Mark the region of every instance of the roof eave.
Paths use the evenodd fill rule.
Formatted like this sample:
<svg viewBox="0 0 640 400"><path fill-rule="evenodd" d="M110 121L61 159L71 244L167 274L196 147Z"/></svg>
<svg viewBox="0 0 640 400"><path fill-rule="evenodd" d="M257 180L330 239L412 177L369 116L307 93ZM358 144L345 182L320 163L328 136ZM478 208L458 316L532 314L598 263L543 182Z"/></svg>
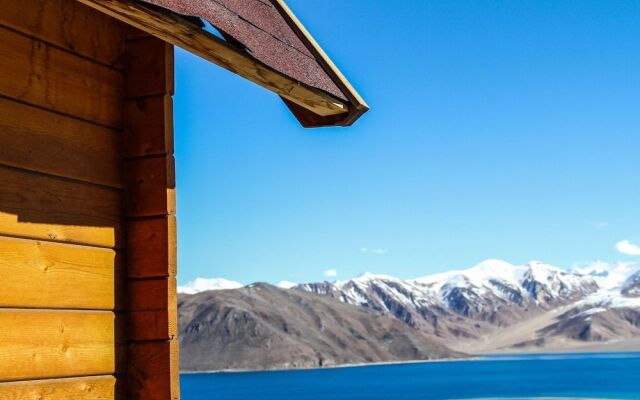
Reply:
<svg viewBox="0 0 640 400"><path fill-rule="evenodd" d="M135 0L77 0L82 3L161 39L169 43L182 48L255 83L279 95L304 127L341 126L349 126L368 110L367 105L304 28L282 0L276 0L277 6L282 14L308 47L316 56L325 71L345 94L346 102L322 90L304 84L270 67L253 57L242 49L210 33L183 17L168 10L152 7Z"/></svg>

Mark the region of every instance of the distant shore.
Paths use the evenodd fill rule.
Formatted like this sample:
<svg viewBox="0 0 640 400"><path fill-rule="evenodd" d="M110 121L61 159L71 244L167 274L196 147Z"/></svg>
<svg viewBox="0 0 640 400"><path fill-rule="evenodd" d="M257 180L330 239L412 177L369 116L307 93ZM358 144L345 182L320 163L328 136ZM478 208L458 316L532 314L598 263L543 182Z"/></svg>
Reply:
<svg viewBox="0 0 640 400"><path fill-rule="evenodd" d="M370 367L396 365L421 364L428 363L463 362L482 361L490 358L494 361L499 361L503 356L505 361L514 359L508 357L524 357L536 355L546 356L563 355L573 355L582 353L589 354L596 354L600 353L605 354L625 353L640 354L640 347L628 350L586 349L568 349L561 351L547 351L541 350L535 351L513 352L500 352L472 355L468 357L435 359L429 360L415 360L361 363L352 363L319 367L282 368L262 369L234 369L191 371L180 371L180 374L208 374L231 373L268 372L303 371L345 368ZM497 356L500 358L494 358L491 356Z"/></svg>

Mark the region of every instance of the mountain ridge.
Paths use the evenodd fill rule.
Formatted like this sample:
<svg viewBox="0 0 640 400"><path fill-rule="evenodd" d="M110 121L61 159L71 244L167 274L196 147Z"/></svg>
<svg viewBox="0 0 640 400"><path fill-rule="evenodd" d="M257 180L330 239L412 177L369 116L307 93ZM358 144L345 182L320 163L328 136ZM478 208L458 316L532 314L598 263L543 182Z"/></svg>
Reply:
<svg viewBox="0 0 640 400"><path fill-rule="evenodd" d="M181 299L200 297L200 307L205 307L208 300L222 306L226 303L241 305L241 313L251 313L251 304L257 304L255 299L248 303L246 292L268 286L271 300L278 307L264 308L258 318L250 317L261 327L270 320L304 320L307 312L318 308L318 320L335 321L342 314L353 316L353 309L340 306L345 305L366 311L368 318L391 318L403 324L408 330L394 326L401 336L417 340L444 350L431 354L427 351L415 353L417 358L458 353L530 352L605 349L625 349L640 350L640 263L597 263L571 271L536 261L521 265L514 265L501 260L487 260L471 268L405 280L386 275L367 273L350 280L296 284L287 281L279 288L264 284L254 284L236 288L208 291L189 296L181 295ZM291 352L283 347L283 357L274 357L271 349L263 348L252 354L245 354L249 360L258 358L257 368L292 368L401 359L407 360L408 354L391 355L378 348L384 341L382 333L375 329L359 334L375 343L373 354L352 354L318 328L307 332L307 336L316 344L295 338L290 343ZM226 337L227 344L218 343L217 348L224 347L243 335L240 329L233 331L216 332L216 337ZM292 339L287 332L268 330L268 339L284 342ZM234 358L230 356L222 369L252 367L229 362ZM319 343L330 344L323 348L321 356L309 351ZM186 323L183 317L186 302L180 301L181 330ZM293 305L297 300L309 304L304 313ZM203 351L205 339L200 350L192 353L196 360ZM295 310L290 314L282 314L281 309ZM241 354L241 346L236 348L239 359ZM185 339L190 332L180 332ZM340 335L350 335L338 329Z"/></svg>

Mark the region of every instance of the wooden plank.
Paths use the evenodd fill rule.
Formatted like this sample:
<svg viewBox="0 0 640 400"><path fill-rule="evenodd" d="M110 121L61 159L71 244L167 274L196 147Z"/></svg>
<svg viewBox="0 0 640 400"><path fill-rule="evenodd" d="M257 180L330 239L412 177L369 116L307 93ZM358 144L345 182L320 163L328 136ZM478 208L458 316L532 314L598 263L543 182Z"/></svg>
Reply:
<svg viewBox="0 0 640 400"><path fill-rule="evenodd" d="M167 278L157 278L138 280L129 280L127 288L128 310L129 317L127 321L128 333L128 340L133 341L168 340L177 337L177 305L176 282L175 276Z"/></svg>
<svg viewBox="0 0 640 400"><path fill-rule="evenodd" d="M43 380L36 380L0 383L0 399L7 400L116 400L125 398L115 395L120 391L116 389L117 381L114 376L105 375L103 376L95 376L71 378Z"/></svg>
<svg viewBox="0 0 640 400"><path fill-rule="evenodd" d="M116 20L81 4L74 0L0 0L0 25L11 28L20 32L69 51L114 67L119 68L123 50L123 24Z"/></svg>
<svg viewBox="0 0 640 400"><path fill-rule="evenodd" d="M171 154L151 157L129 159L125 161L127 192L126 197L127 217L135 217L163 216L175 213L175 175L174 158Z"/></svg>
<svg viewBox="0 0 640 400"><path fill-rule="evenodd" d="M128 97L143 97L157 95L174 94L174 72L173 46L155 37L149 36L147 37L131 41L126 44L125 73L125 95Z"/></svg>
<svg viewBox="0 0 640 400"><path fill-rule="evenodd" d="M0 307L49 308L65 308L114 310L116 294L121 295L121 291L116 291L116 272L121 263L115 251L107 249L53 243L47 242L0 237Z"/></svg>
<svg viewBox="0 0 640 400"><path fill-rule="evenodd" d="M0 340L0 381L6 381L92 375L107 375L115 373L116 361L115 318L113 312L97 311L67 311L0 309L0 326L2 326L2 340Z"/></svg>
<svg viewBox="0 0 640 400"><path fill-rule="evenodd" d="M139 343L130 344L128 353L129 367L128 371L129 379L127 387L128 399L133 400L164 399L178 400L180 396L179 391L179 370L178 343L176 339L167 341Z"/></svg>
<svg viewBox="0 0 640 400"><path fill-rule="evenodd" d="M82 121L42 109L6 99L0 97L0 144L0 164L51 174L114 187L122 188L121 167L121 132Z"/></svg>
<svg viewBox="0 0 640 400"><path fill-rule="evenodd" d="M122 74L118 71L27 37L4 28L0 28L0 53L4 59L0 66L0 95L90 121L116 128L121 127L122 113Z"/></svg>
<svg viewBox="0 0 640 400"><path fill-rule="evenodd" d="M134 2L122 0L78 0L83 3L164 40L167 42L185 49L251 81L315 113L323 116L347 113L349 109L348 105L325 92L303 84L267 66L240 49L205 31L174 14L146 7L138 2Z"/></svg>
<svg viewBox="0 0 640 400"><path fill-rule="evenodd" d="M0 235L11 236L107 247L119 247L123 245L122 194L117 190L48 176L0 166Z"/></svg>
<svg viewBox="0 0 640 400"><path fill-rule="evenodd" d="M125 157L136 157L152 155L173 154L173 101L170 95L157 96L129 99L125 101L124 144Z"/></svg>
<svg viewBox="0 0 640 400"><path fill-rule="evenodd" d="M176 218L173 214L165 217L131 220L127 224L127 259L128 265L127 276L131 278L175 277L177 268Z"/></svg>
<svg viewBox="0 0 640 400"><path fill-rule="evenodd" d="M156 278L133 280L128 280L127 295L127 304L129 310L168 310L175 302L177 305L176 282L176 277L170 277L166 278Z"/></svg>

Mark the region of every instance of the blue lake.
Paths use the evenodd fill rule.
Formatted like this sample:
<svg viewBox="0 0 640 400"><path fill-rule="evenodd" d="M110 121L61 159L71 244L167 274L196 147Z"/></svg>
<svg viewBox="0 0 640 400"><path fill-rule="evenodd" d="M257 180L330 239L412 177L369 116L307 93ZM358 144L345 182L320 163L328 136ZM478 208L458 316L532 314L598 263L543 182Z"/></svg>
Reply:
<svg viewBox="0 0 640 400"><path fill-rule="evenodd" d="M571 398L592 399L640 399L640 353L576 353L570 354L521 355L513 356L487 356L477 360L418 363L310 370L261 372L182 374L181 379L182 400L311 400L319 399L342 400L378 400L489 399Z"/></svg>

